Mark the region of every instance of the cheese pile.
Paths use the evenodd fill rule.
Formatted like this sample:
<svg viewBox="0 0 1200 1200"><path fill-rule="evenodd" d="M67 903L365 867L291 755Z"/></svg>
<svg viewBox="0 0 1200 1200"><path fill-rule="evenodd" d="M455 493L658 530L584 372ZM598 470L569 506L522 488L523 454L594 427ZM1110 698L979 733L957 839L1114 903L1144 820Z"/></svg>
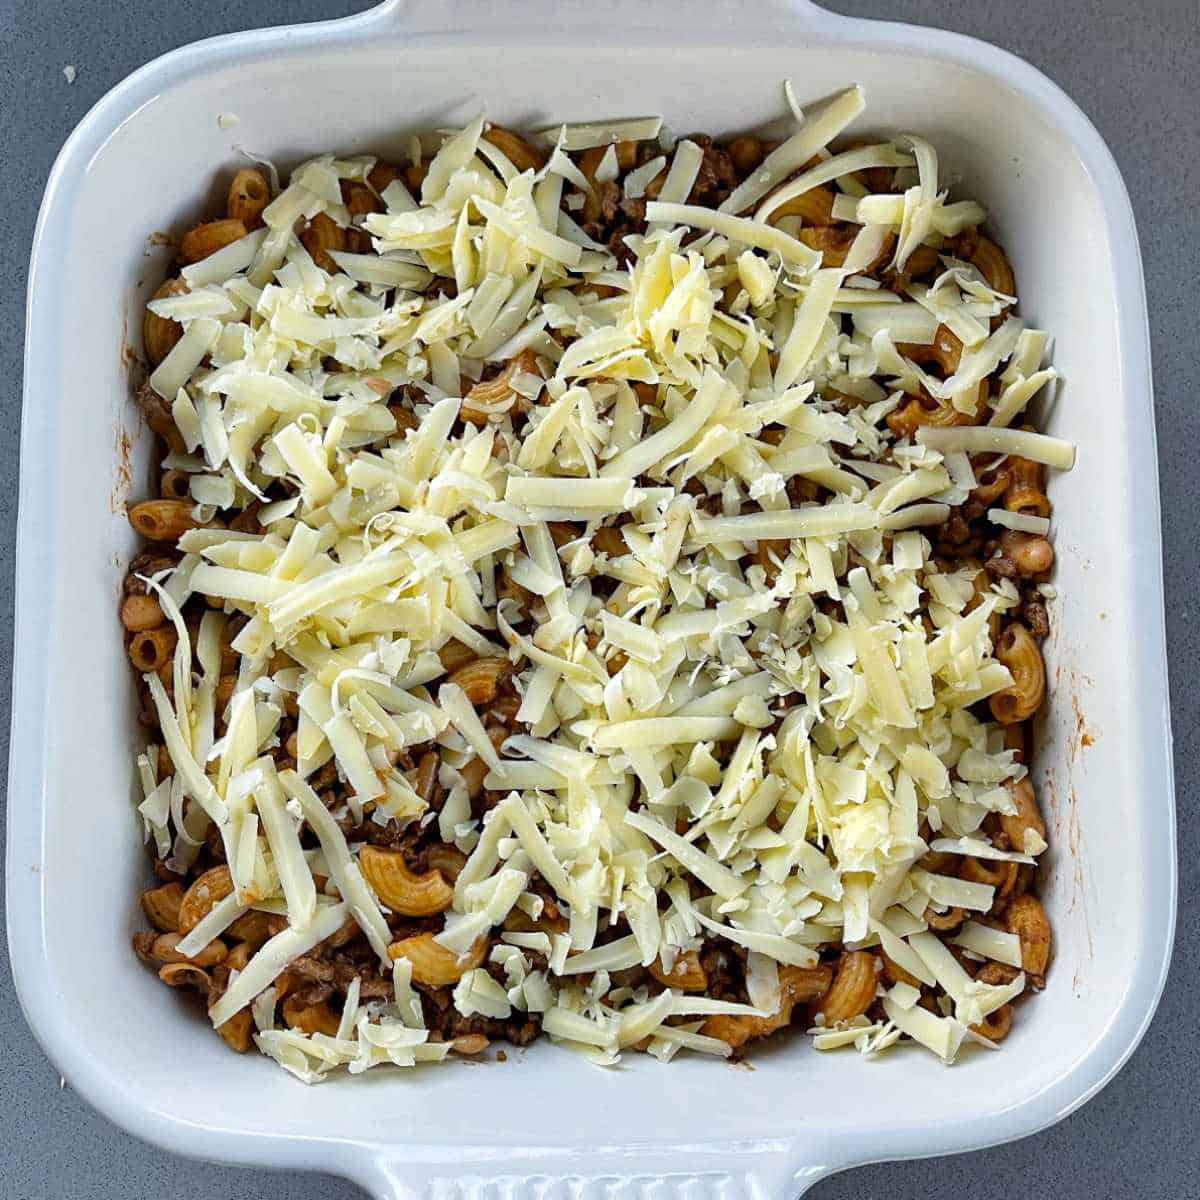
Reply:
<svg viewBox="0 0 1200 1200"><path fill-rule="evenodd" d="M1043 844L996 850L980 830L988 813L1014 811L1004 783L1025 774L997 728L969 710L1012 680L992 654L988 620L1018 603L1013 585L935 563L927 535L976 485L969 453L1012 453L1066 467L1068 444L1008 427L1055 372L1041 365L1047 338L1012 317L989 327L1011 305L968 264L946 255L937 282L900 296L862 274L894 234L893 265L984 218L978 204L946 202L932 148L916 136L833 155L826 148L865 106L855 87L822 104L716 211L687 204L703 151L648 122L551 130L545 169L520 173L475 122L442 141L416 197L397 180L381 194L386 211L360 218L378 253L334 253L335 275L313 262L296 230L319 212L347 227L339 182L365 180L374 160L325 156L303 164L264 212L266 226L183 271L190 291L149 304L186 332L152 376L188 447L163 465L189 472L198 518L261 501L262 534L201 527L181 537L182 561L159 589L179 633L172 695L146 675L176 774L159 780L151 753L140 758L146 826L177 870L192 863L210 822L220 831L236 888L179 947L191 953L252 906L287 915L289 926L259 951L210 1012L215 1025L252 1003L260 1048L301 1078L444 1057L447 1046L429 1043L407 961L394 964L395 1001L360 1004L354 987L336 1037L275 1028L273 979L352 915L387 968L388 925L347 840L305 780L333 759L354 821L437 821L441 836L469 855L438 942L460 955L489 930L505 984L478 967L454 988L460 1013L539 1013L546 1033L607 1063L643 1039L665 1061L682 1048L727 1055L730 1047L698 1032L706 1015L778 1010L778 964L814 965L820 947L875 945L943 997L936 1016L903 984L883 996L888 1022L813 1031L817 1045L878 1049L908 1036L950 1061L971 1026L1023 989L976 984L923 920L928 907L988 911L993 888L919 869L928 850L1032 864ZM624 266L571 217L592 183L566 153L631 137L659 137L666 179ZM676 957L712 935L746 949L751 1005L613 986L611 973ZM462 690L446 682L437 651L451 639L514 663L522 727L497 753ZM986 428L929 429L898 443L883 418L921 388L962 407L1003 361L1008 364ZM839 188L835 216L862 226L840 268L798 239L799 217L771 215L785 199L830 181ZM433 741L440 747L445 806L431 814L395 762L399 749ZM525 351L533 363L477 421L460 421L464 390ZM930 344L942 323L965 343L960 369L942 381L899 352L897 343ZM536 871L570 918L567 933L499 933L513 908L537 918ZM232 644L241 657L223 736L215 738L222 629L239 612L250 618ZM1021 966L1016 937L969 920L955 940L972 955ZM474 819L457 769L477 755L489 765L486 787L505 795L483 823ZM297 769L278 772L269 754L287 697L299 704ZM870 195L850 171L899 167L910 183L901 195ZM178 608L193 593L213 598L193 647ZM417 428L399 428L391 409L408 388ZM624 548L597 549L592 533L618 523ZM529 612L502 594L505 579L533 598ZM578 535L557 546L550 522L575 522ZM797 486L825 488L825 501L793 502ZM645 169L624 178L627 197L645 193ZM595 178L618 176L611 150ZM629 934L596 943L620 919ZM305 821L321 848L300 844Z"/></svg>

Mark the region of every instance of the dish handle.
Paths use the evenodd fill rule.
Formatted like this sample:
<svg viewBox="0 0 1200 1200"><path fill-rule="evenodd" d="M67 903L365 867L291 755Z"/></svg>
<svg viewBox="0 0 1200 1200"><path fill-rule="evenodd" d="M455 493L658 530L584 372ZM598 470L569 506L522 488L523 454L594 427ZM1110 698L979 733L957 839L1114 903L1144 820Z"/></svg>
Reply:
<svg viewBox="0 0 1200 1200"><path fill-rule="evenodd" d="M529 28L528 0L491 0L486 4L464 4L459 0L385 0L360 18L406 34L485 30L517 34ZM727 30L732 24L742 30L752 25L766 30L797 29L809 32L829 28L845 19L808 0L761 0L750 6L743 0L674 0L671 6L671 24L685 34L708 30ZM578 32L589 23L589 15L606 28L634 29L659 26L662 22L661 9L640 0L607 0L601 7L568 2L538 7L537 34L558 30Z"/></svg>
<svg viewBox="0 0 1200 1200"><path fill-rule="evenodd" d="M819 1164L792 1141L772 1140L755 1143L687 1145L659 1147L587 1147L548 1150L512 1149L505 1152L475 1148L448 1149L440 1161L421 1160L419 1149L378 1148L376 1155L356 1164L357 1181L377 1200L795 1200L837 1167Z"/></svg>

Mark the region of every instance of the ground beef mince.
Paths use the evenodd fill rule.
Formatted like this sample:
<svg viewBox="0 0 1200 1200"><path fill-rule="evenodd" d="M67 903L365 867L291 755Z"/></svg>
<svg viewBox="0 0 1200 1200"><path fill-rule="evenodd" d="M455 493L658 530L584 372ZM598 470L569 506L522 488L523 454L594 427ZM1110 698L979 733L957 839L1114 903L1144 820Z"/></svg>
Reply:
<svg viewBox="0 0 1200 1200"><path fill-rule="evenodd" d="M706 994L714 998L742 1003L749 1002L745 983L746 949L726 941L710 938L705 940L699 955L701 965L705 971L708 983Z"/></svg>
<svg viewBox="0 0 1200 1200"><path fill-rule="evenodd" d="M422 1001L422 1008L431 1041L449 1041L468 1034L481 1034L492 1040L505 1040L516 1046L526 1046L537 1038L541 1030L541 1020L539 1014L525 1014L514 1010L509 1018L502 1019L486 1017L478 1014L468 1017L461 1015L454 1006L451 987L432 988L415 984Z"/></svg>
<svg viewBox="0 0 1200 1200"><path fill-rule="evenodd" d="M716 144L710 136L697 133L689 139L702 148L702 157L697 176L688 198L688 204L717 208L737 185L739 181L738 173L727 150Z"/></svg>
<svg viewBox="0 0 1200 1200"><path fill-rule="evenodd" d="M1034 636L1038 638L1043 638L1049 634L1050 628L1048 613L1045 600L1037 593L1024 599L1021 606L1022 621Z"/></svg>

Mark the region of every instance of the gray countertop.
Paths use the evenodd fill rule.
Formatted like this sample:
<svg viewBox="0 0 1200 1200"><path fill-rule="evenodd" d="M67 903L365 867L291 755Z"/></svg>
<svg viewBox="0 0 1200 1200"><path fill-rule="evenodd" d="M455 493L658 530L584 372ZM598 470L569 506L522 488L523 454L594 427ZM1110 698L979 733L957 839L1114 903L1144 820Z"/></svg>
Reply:
<svg viewBox="0 0 1200 1200"><path fill-rule="evenodd" d="M1197 447L1200 443L1195 309L1184 288L1194 286L1200 182L1196 97L1200 76L1200 7L1195 0L1043 0L829 0L828 6L849 14L944 26L994 42L1027 58L1063 86L1093 119L1115 154L1133 197L1144 255L1153 342L1177 781L1184 817L1200 782L1196 674L1200 666ZM1143 1200L1200 1198L1200 1155L1195 1136L1195 1114L1200 1111L1200 1056L1194 1035L1200 982L1200 938L1187 905L1200 893L1200 836L1186 818L1180 828L1181 916L1173 967L1156 1021L1130 1064L1100 1096L1056 1128L1018 1143L964 1157L862 1168L821 1183L809 1194L818 1200L858 1197L1009 1200L1016 1195ZM183 43L248 26L336 16L370 7L366 0L275 0L257 6L233 0L188 4L170 0L0 0L0 245L6 285L0 295L0 398L6 429L18 427L24 296L29 245L46 175L63 140L94 102L135 67ZM250 1200L347 1200L365 1195L349 1183L304 1175L231 1170L174 1158L113 1128L81 1103L42 1056L23 1020L13 993L5 948L0 945L0 1200L150 1200L172 1195ZM11 660L12 548L16 506L17 442L9 435L0 445L0 588L0 694L7 706ZM0 721L0 762L7 764L8 713ZM78 71L73 84L62 73L69 63Z"/></svg>

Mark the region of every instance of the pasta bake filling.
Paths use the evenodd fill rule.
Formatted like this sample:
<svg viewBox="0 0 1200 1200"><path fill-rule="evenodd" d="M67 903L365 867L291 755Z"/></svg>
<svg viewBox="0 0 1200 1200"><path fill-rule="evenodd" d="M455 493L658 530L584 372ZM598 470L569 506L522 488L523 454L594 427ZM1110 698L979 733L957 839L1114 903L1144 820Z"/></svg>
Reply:
<svg viewBox="0 0 1200 1200"><path fill-rule="evenodd" d="M137 398L159 443L159 493L128 512L146 546L130 566L120 613L151 742L136 758L157 881L141 898L151 928L133 946L167 984L201 996L213 1027L234 1050L257 1048L306 1083L387 1063L405 1067L546 1036L606 1066L630 1050L733 1056L785 1028L806 1030L817 1050L916 1043L951 1063L964 1045L995 1047L1008 1033L1017 1001L1044 986L1052 934L1034 885L1047 834L1029 772L1029 724L1043 703L1053 560L1045 471L1073 465L1073 446L1031 425L1028 406L1056 380L1045 334L1019 317L1014 273L978 202L947 195L934 146L915 134L864 144L849 133L866 99L856 87L810 107L787 139L674 137L654 119L516 133L479 118L447 136L414 138L404 161L325 155L301 164L281 187L269 163L237 171L223 212L181 238L178 268L148 302L143 339L152 370Z"/></svg>

